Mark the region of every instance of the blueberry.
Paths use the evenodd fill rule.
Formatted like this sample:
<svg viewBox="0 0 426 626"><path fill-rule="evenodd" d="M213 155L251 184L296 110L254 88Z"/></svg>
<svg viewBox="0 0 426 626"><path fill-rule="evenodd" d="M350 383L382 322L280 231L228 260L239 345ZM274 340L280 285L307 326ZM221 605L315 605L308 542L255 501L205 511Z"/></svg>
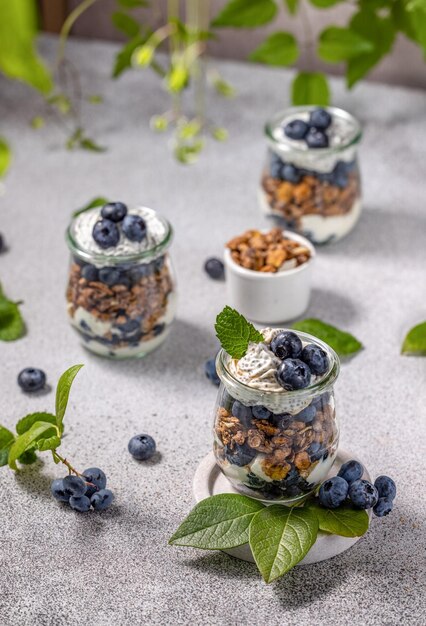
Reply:
<svg viewBox="0 0 426 626"><path fill-rule="evenodd" d="M320 459L323 453L320 442L315 442L315 441L310 444L310 445L307 450L308 453L311 461L314 462Z"/></svg>
<svg viewBox="0 0 426 626"><path fill-rule="evenodd" d="M319 501L322 506L332 509L339 507L345 500L348 494L348 484L343 478L336 476L325 481L321 486L319 492Z"/></svg>
<svg viewBox="0 0 426 626"><path fill-rule="evenodd" d="M385 498L393 500L396 495L396 486L394 481L390 477L382 475L375 480L374 485L378 492L379 498Z"/></svg>
<svg viewBox="0 0 426 626"><path fill-rule="evenodd" d="M80 512L84 513L89 511L91 503L90 499L85 495L79 496L71 496L69 500L70 507L74 510Z"/></svg>
<svg viewBox="0 0 426 626"><path fill-rule="evenodd" d="M102 207L101 212L102 217L109 220L113 222L118 222L122 221L127 213L127 207L124 203L120 202L110 202Z"/></svg>
<svg viewBox="0 0 426 626"><path fill-rule="evenodd" d="M344 479L350 484L357 480L361 478L364 472L364 468L361 463L355 460L350 460L342 465L337 475Z"/></svg>
<svg viewBox="0 0 426 626"><path fill-rule="evenodd" d="M1 233L0 234L0 253L2 253L5 249L4 239Z"/></svg>
<svg viewBox="0 0 426 626"><path fill-rule="evenodd" d="M283 166L282 171L282 177L283 179L292 183L296 184L300 181L301 177L301 175L299 171L294 165L290 164L287 164Z"/></svg>
<svg viewBox="0 0 426 626"><path fill-rule="evenodd" d="M329 127L332 121L332 118L329 112L321 108L317 108L311 112L309 121L310 125L318 129L325 130Z"/></svg>
<svg viewBox="0 0 426 626"><path fill-rule="evenodd" d="M88 484L86 486L86 494L89 498L97 491L106 487L106 483L107 481L105 473L99 468L94 467L84 470L83 475Z"/></svg>
<svg viewBox="0 0 426 626"><path fill-rule="evenodd" d="M88 264L82 268L82 272L81 273L83 278L90 282L93 281L97 281L98 279L98 270L94 265Z"/></svg>
<svg viewBox="0 0 426 626"><path fill-rule="evenodd" d="M249 426L251 422L252 416L252 411L250 407L243 405L240 401L236 400L233 404L231 409L232 415L238 419L245 426Z"/></svg>
<svg viewBox="0 0 426 626"><path fill-rule="evenodd" d="M328 136L323 132L313 127L311 127L305 137L305 140L308 146L315 149L320 148L327 148L329 144Z"/></svg>
<svg viewBox="0 0 426 626"><path fill-rule="evenodd" d="M222 261L217 258L212 257L212 258L207 259L204 265L204 268L206 272L211 278L215 280L219 280L224 278L224 265Z"/></svg>
<svg viewBox="0 0 426 626"><path fill-rule="evenodd" d="M329 366L329 359L327 354L322 348L317 345L313 344L309 344L303 348L301 356L301 360L305 362L309 367L312 373L319 375L323 374L328 370Z"/></svg>
<svg viewBox="0 0 426 626"><path fill-rule="evenodd" d="M299 358L302 352L302 343L299 337L294 332L288 331L278 333L271 342L270 348L275 355L282 360L288 358Z"/></svg>
<svg viewBox="0 0 426 626"><path fill-rule="evenodd" d="M156 450L156 444L154 440L151 436L145 434L141 434L131 438L128 444L128 450L133 457L138 460L147 460L153 456Z"/></svg>
<svg viewBox="0 0 426 626"><path fill-rule="evenodd" d="M105 249L110 247L114 247L118 244L120 237L119 231L115 223L109 220L103 219L96 222L93 229L92 235L94 240L101 248Z"/></svg>
<svg viewBox="0 0 426 626"><path fill-rule="evenodd" d="M45 386L46 382L46 375L41 369L29 367L22 370L19 374L17 380L19 386L26 392L33 392L41 390Z"/></svg>
<svg viewBox="0 0 426 626"><path fill-rule="evenodd" d="M247 481L249 486L253 489L262 489L265 485L265 481L259 477L254 474L250 472L247 476Z"/></svg>
<svg viewBox="0 0 426 626"><path fill-rule="evenodd" d="M317 410L323 411L325 407L329 404L330 404L331 397L331 393L329 392L325 392L319 396L318 396L311 402L316 406Z"/></svg>
<svg viewBox="0 0 426 626"><path fill-rule="evenodd" d="M276 426L281 430L286 430L293 421L294 420L294 416L290 414L286 413L281 413L283 414L274 414L272 417L272 421L275 426Z"/></svg>
<svg viewBox="0 0 426 626"><path fill-rule="evenodd" d="M377 502L373 509L373 513L378 517L382 517L388 515L392 511L393 505L393 499L388 497L380 497Z"/></svg>
<svg viewBox="0 0 426 626"><path fill-rule="evenodd" d="M119 284L121 276L120 271L113 267L103 267L99 272L99 280L107 285L111 286Z"/></svg>
<svg viewBox="0 0 426 626"><path fill-rule="evenodd" d="M331 174L331 182L332 184L341 188L345 188L348 183L348 175L346 165L343 161L339 161L336 165Z"/></svg>
<svg viewBox="0 0 426 626"><path fill-rule="evenodd" d="M285 135L291 139L298 140L304 138L309 130L309 126L304 120L295 119L285 125L284 130Z"/></svg>
<svg viewBox="0 0 426 626"><path fill-rule="evenodd" d="M153 273L154 269L154 265L150 263L146 263L144 264L136 265L130 269L129 274L130 278L133 283L138 283L141 279L149 276Z"/></svg>
<svg viewBox="0 0 426 626"><path fill-rule="evenodd" d="M101 489L101 490L93 494L90 501L92 506L96 510L105 510L110 506L112 502L114 497L112 492L108 489Z"/></svg>
<svg viewBox="0 0 426 626"><path fill-rule="evenodd" d="M295 485L290 485L283 490L284 492L285 490L285 495L289 497L294 497L299 495L303 492L302 491L299 486Z"/></svg>
<svg viewBox="0 0 426 626"><path fill-rule="evenodd" d="M140 323L141 322L136 319L130 319L125 322L126 323L121 324L117 324L116 326L122 333L127 335L130 334L134 333L139 330L140 330Z"/></svg>
<svg viewBox="0 0 426 626"><path fill-rule="evenodd" d="M163 256L156 259L153 263L154 269L157 273L161 271L164 266L165 262L165 255L163 255Z"/></svg>
<svg viewBox="0 0 426 626"><path fill-rule="evenodd" d="M126 215L123 220L122 225L122 229L126 237L131 241L141 242L146 236L147 230L146 224L142 217L135 215Z"/></svg>
<svg viewBox="0 0 426 626"><path fill-rule="evenodd" d="M86 483L81 477L73 475L68 475L63 479L63 483L64 493L70 496L83 496L86 492Z"/></svg>
<svg viewBox="0 0 426 626"><path fill-rule="evenodd" d="M216 368L216 359L214 358L215 359L210 359L205 362L205 374L206 376L214 385L219 386L220 384L220 379L217 373Z"/></svg>
<svg viewBox="0 0 426 626"><path fill-rule="evenodd" d="M278 368L276 376L278 382L285 390L293 390L305 388L309 385L311 378L311 373L309 368L302 360L288 358L283 361Z"/></svg>
<svg viewBox="0 0 426 626"><path fill-rule="evenodd" d="M284 164L280 157L274 153L272 153L270 159L270 169L269 174L274 178L282 179L282 169Z"/></svg>
<svg viewBox="0 0 426 626"><path fill-rule="evenodd" d="M316 415L317 411L316 407L311 403L311 404L304 409L296 415L294 419L297 421L302 421L300 422L308 423L313 421Z"/></svg>
<svg viewBox="0 0 426 626"><path fill-rule="evenodd" d="M225 446L225 456L230 463L237 465L241 467L249 464L256 455L256 451L251 448L246 444L240 445L236 444L233 450L230 449L229 446Z"/></svg>
<svg viewBox="0 0 426 626"><path fill-rule="evenodd" d="M81 320L80 322L80 326L84 331L89 332L91 331L89 324L84 320Z"/></svg>
<svg viewBox="0 0 426 626"><path fill-rule="evenodd" d="M282 483L286 488L297 485L300 476L296 468L292 467L285 478L282 482Z"/></svg>
<svg viewBox="0 0 426 626"><path fill-rule="evenodd" d="M351 483L349 490L349 497L354 505L356 507L360 509L368 509L374 507L378 500L378 493L376 487L366 480L359 479Z"/></svg>
<svg viewBox="0 0 426 626"><path fill-rule="evenodd" d="M253 406L252 409L253 416L258 419L268 420L271 416L271 414L272 414L270 410L263 406Z"/></svg>
<svg viewBox="0 0 426 626"><path fill-rule="evenodd" d="M64 488L63 479L54 479L51 484L51 493L54 498L60 501L68 502L70 497L69 493L66 493Z"/></svg>

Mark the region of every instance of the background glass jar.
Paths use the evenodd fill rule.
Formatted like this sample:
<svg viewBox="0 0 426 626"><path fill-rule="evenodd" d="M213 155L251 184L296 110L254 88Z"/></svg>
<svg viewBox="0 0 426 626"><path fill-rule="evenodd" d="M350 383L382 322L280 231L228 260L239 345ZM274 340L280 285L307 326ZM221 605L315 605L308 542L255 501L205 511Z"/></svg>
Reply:
<svg viewBox="0 0 426 626"><path fill-rule="evenodd" d="M304 333L298 333L303 342L316 343L326 350L330 360L330 370L322 379L305 389L287 392L262 391L243 384L230 373L229 364L232 358L222 349L217 356L216 366L221 382L215 407L214 426L214 454L221 470L239 492L265 502L293 503L302 500L324 481L336 457L339 438L339 427L336 414L333 385L338 375L340 367L338 357L327 345Z"/></svg>
<svg viewBox="0 0 426 626"><path fill-rule="evenodd" d="M350 232L358 220L361 212L361 188L357 154L357 148L362 136L360 125L352 115L338 108L330 107L326 109L332 117L332 123L326 131L329 137L329 148L309 148L304 140L291 140L284 134L284 126L297 118L308 122L310 113L318 107L306 106L290 108L279 114L266 124L265 129L268 145L267 161L262 176L259 194L260 205L263 211L280 219L286 227L307 237L314 243L322 244L338 240Z"/></svg>
<svg viewBox="0 0 426 626"><path fill-rule="evenodd" d="M115 359L144 356L158 347L166 338L176 310L176 290L174 274L168 250L172 239L172 228L165 218L157 216L164 226L165 236L157 245L140 253L126 256L114 256L89 253L78 246L73 229L74 219L67 230L67 242L71 252L68 286L66 291L67 307L70 323L77 332L84 347L97 354Z"/></svg>

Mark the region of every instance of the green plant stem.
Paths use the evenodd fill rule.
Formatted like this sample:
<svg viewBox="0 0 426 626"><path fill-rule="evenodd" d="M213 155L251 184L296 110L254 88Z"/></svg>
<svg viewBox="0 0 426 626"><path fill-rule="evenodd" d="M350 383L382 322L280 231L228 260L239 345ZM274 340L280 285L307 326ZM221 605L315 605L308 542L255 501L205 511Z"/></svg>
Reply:
<svg viewBox="0 0 426 626"><path fill-rule="evenodd" d="M180 15L179 10L179 0L168 0L167 5L168 22L170 23L172 19L179 19ZM173 63L173 59L179 50L179 44L177 31L171 33L169 39L169 48L171 60L171 64ZM175 119L179 118L181 114L182 100L180 92L172 95L172 103L173 115Z"/></svg>
<svg viewBox="0 0 426 626"><path fill-rule="evenodd" d="M68 469L70 474L74 474L80 477L84 478L83 475L79 472L71 465L67 459L58 454L57 450L52 450L52 452L53 456L65 465Z"/></svg>
<svg viewBox="0 0 426 626"><path fill-rule="evenodd" d="M205 67L205 58L203 57L206 47L205 41L196 41L197 53L191 67L191 73L194 83L195 95L194 93L196 115L202 125L204 124L206 111L206 87L205 78L206 74ZM210 0L186 0L186 6L187 24L190 29L197 36L199 33L208 29L210 7Z"/></svg>
<svg viewBox="0 0 426 626"><path fill-rule="evenodd" d="M58 67L64 57L65 50L67 39L72 28L77 19L89 8L99 0L83 0L68 16L65 21L60 32L59 41L58 52L57 57L56 64Z"/></svg>

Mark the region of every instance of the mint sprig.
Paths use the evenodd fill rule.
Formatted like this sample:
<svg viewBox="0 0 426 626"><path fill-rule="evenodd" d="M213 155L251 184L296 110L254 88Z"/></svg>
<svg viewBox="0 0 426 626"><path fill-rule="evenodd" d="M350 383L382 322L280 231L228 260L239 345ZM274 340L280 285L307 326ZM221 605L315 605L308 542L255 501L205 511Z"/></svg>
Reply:
<svg viewBox="0 0 426 626"><path fill-rule="evenodd" d="M19 309L21 302L14 302L8 299L5 295L0 284L0 340L5 341L13 341L18 339L25 334L25 325Z"/></svg>
<svg viewBox="0 0 426 626"><path fill-rule="evenodd" d="M405 338L403 343L401 352L405 355L426 356L426 321L413 327L407 334Z"/></svg>
<svg viewBox="0 0 426 626"><path fill-rule="evenodd" d="M218 314L215 325L216 335L219 340L222 347L231 357L237 359L241 358L246 354L249 343L253 342L258 343L265 341L263 335L249 322L240 313L226 305L222 312Z"/></svg>
<svg viewBox="0 0 426 626"><path fill-rule="evenodd" d="M362 349L362 343L352 335L318 319L310 318L294 323L292 327L297 330L311 334L331 346L339 356L348 356L356 353Z"/></svg>

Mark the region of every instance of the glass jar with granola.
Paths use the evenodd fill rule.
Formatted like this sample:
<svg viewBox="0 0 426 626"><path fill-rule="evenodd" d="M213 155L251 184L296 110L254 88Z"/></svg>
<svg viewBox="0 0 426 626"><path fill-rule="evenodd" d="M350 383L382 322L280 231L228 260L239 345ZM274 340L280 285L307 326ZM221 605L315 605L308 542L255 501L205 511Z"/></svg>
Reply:
<svg viewBox="0 0 426 626"><path fill-rule="evenodd" d="M325 479L336 457L339 438L339 428L336 414L333 387L339 372L339 359L328 345L306 333L267 328L260 331L263 341L251 342L244 356L239 359L232 358L223 348L217 356L216 367L221 382L216 403L214 422L214 453L220 469L236 489L242 493L265 502L293 503L304 499Z"/></svg>
<svg viewBox="0 0 426 626"><path fill-rule="evenodd" d="M69 320L85 347L94 353L115 359L144 356L159 346L166 338L176 310L176 291L174 275L168 251L172 240L172 229L169 223L152 209L140 206L129 208L121 202L115 202L81 212L72 219L66 237L71 256L68 284L66 295Z"/></svg>
<svg viewBox="0 0 426 626"><path fill-rule="evenodd" d="M268 154L266 166L263 172L259 193L260 206L266 214L278 217L287 227L307 237L314 243L322 244L338 240L350 232L358 220L361 210L361 189L357 155L357 148L362 136L361 126L354 117L341 109L330 107L323 109L310 106L290 108L276 116L266 124L265 129L268 145Z"/></svg>

